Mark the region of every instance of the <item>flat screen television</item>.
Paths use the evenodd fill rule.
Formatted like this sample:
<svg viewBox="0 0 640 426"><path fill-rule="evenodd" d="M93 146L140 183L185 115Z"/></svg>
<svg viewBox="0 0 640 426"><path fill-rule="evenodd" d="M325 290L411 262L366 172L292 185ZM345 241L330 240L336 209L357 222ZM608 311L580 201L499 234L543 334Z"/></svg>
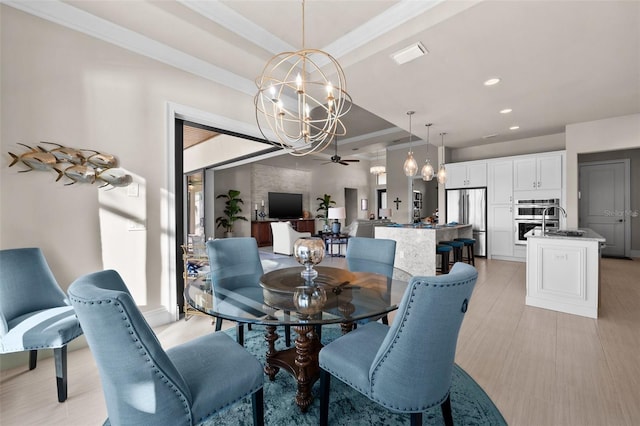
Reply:
<svg viewBox="0 0 640 426"><path fill-rule="evenodd" d="M287 193L269 192L268 195L268 209L269 207L268 215L270 218L281 219L298 219L303 217L303 199L302 194Z"/></svg>

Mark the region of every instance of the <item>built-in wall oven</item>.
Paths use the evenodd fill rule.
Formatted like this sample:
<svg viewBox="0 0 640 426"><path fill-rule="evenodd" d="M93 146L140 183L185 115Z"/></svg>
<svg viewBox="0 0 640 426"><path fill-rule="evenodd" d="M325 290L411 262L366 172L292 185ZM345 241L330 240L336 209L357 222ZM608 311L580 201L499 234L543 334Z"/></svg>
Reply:
<svg viewBox="0 0 640 426"><path fill-rule="evenodd" d="M516 201L515 206L516 235L515 244L526 244L526 237L523 236L532 229L542 225L544 220L546 227L559 227L559 211L558 207L560 203L560 199L521 199Z"/></svg>

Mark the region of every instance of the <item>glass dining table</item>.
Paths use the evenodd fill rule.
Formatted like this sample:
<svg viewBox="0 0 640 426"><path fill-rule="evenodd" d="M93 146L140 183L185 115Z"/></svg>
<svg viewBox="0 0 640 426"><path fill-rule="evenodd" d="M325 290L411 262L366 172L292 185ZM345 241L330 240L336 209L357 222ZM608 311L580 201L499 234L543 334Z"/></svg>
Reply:
<svg viewBox="0 0 640 426"><path fill-rule="evenodd" d="M350 331L356 321L378 318L396 309L407 287L411 275L394 267L392 276L363 272L354 272L337 267L315 266L318 276L312 281L305 280L301 275L304 267L300 266L273 270L264 274L255 286L231 289L212 287L210 282L190 284L185 290L185 300L195 309L211 316L238 322L265 326L266 356L265 372L272 381L280 369L284 369L298 381L295 402L302 412L306 412L313 401L311 388L319 376L318 354L322 346L319 335L322 325L340 324L343 333ZM276 332L276 327L290 325L296 333L295 346L278 351L275 346L279 336Z"/></svg>

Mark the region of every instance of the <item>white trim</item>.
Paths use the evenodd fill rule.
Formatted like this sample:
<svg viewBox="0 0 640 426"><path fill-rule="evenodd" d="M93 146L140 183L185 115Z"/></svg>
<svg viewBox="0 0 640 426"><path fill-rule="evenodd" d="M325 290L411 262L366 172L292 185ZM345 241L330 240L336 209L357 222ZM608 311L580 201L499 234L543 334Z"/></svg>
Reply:
<svg viewBox="0 0 640 426"><path fill-rule="evenodd" d="M298 49L291 45L257 25L234 10L217 1L211 1L177 0L182 4L197 13L231 31L249 41L258 45L274 55L286 51L297 51Z"/></svg>
<svg viewBox="0 0 640 426"><path fill-rule="evenodd" d="M222 68L173 48L133 31L59 1L54 0L35 2L27 1L5 0L4 3L22 11L91 36L190 73L249 95L254 96L256 91L255 83L251 80L239 76Z"/></svg>
<svg viewBox="0 0 640 426"><path fill-rule="evenodd" d="M177 317L162 307L161 307L146 311L142 311L143 316L147 322L152 328L156 327L176 321Z"/></svg>

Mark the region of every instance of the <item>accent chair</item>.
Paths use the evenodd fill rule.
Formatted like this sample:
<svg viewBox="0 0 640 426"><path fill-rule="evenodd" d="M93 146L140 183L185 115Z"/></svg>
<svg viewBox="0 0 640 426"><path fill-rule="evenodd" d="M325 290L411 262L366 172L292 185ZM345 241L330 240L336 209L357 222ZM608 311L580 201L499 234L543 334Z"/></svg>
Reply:
<svg viewBox="0 0 640 426"><path fill-rule="evenodd" d="M362 237L350 237L347 248L346 259L349 270L355 272L368 272L380 274L392 279L394 268L396 241L388 239L381 239ZM388 324L388 316L385 315L381 317L384 324ZM370 320L364 322L372 321Z"/></svg>
<svg viewBox="0 0 640 426"><path fill-rule="evenodd" d="M271 222L273 252L278 254L293 255L293 247L296 240L305 237L311 237L311 232L299 232L292 228L291 222Z"/></svg>
<svg viewBox="0 0 640 426"><path fill-rule="evenodd" d="M212 416L248 396L252 398L254 426L260 426L264 423L263 400L263 370L259 361L224 333L210 333L165 351L133 300L123 280L116 271L107 270L86 275L76 280L69 288L68 294L84 330L90 348L98 366L109 417L104 424L155 425L191 425L200 424Z"/></svg>
<svg viewBox="0 0 640 426"><path fill-rule="evenodd" d="M329 420L329 397L330 377L334 376L377 403L395 413L411 413L411 425L422 425L422 412L440 404L446 426L453 425L449 393L451 384L458 333L477 279L477 272L474 266L457 262L447 275L424 277L412 277L391 326L375 322L371 322L335 340L322 348L319 354L320 374L320 425L327 425Z"/></svg>
<svg viewBox="0 0 640 426"><path fill-rule="evenodd" d="M83 333L73 309L52 273L41 250L37 248L0 249L0 354L29 351L29 370L35 369L37 362L37 351L43 349L53 349L55 365L58 401L63 403L67 398L67 344Z"/></svg>
<svg viewBox="0 0 640 426"><path fill-rule="evenodd" d="M227 294L244 296L254 300L262 300L262 289L259 285L259 280L264 273L256 240L251 237L235 237L221 239L209 240L206 245L208 253L212 287L218 299L224 300ZM244 323L236 322L237 341L241 346L244 342ZM286 345L290 347L290 326L285 326L285 335ZM217 317L215 327L216 332L221 330L222 319ZM257 296L251 296L257 292L261 294Z"/></svg>

